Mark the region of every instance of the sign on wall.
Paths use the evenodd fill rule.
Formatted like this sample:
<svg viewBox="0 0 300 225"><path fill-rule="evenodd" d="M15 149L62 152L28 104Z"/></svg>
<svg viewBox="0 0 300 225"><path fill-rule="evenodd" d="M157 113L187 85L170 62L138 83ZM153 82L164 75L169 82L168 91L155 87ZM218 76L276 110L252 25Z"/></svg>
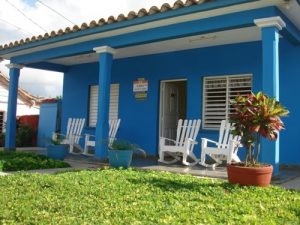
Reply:
<svg viewBox="0 0 300 225"><path fill-rule="evenodd" d="M147 99L148 85L148 80L146 80L143 78L138 78L137 80L133 81L133 92L136 100L145 100Z"/></svg>

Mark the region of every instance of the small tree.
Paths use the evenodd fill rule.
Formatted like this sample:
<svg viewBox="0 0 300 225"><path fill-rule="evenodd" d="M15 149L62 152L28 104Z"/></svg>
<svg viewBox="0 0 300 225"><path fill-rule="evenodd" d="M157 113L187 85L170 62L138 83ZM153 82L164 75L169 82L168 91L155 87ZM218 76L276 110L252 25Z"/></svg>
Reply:
<svg viewBox="0 0 300 225"><path fill-rule="evenodd" d="M254 166L258 163L258 159L261 149L261 137L263 137L273 141L277 140L278 132L284 129L284 125L280 118L282 116L287 116L289 112L286 108L281 105L275 98L270 98L266 95L259 91L257 94L252 93L246 96L238 95L232 102L235 112L230 117L230 121L233 125L234 128L232 132L233 136L241 136L241 142L246 149L246 155L245 166Z"/></svg>

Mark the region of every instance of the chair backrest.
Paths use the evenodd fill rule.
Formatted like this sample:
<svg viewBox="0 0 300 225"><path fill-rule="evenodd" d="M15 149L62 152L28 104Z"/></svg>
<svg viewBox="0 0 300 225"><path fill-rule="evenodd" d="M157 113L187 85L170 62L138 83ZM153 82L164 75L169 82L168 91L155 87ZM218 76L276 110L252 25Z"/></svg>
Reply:
<svg viewBox="0 0 300 225"><path fill-rule="evenodd" d="M109 145L113 145L112 144L115 139L116 134L120 125L121 119L117 119L115 120L109 120Z"/></svg>
<svg viewBox="0 0 300 225"><path fill-rule="evenodd" d="M190 138L194 140L196 140L200 127L201 121L200 119L196 120L184 120L184 122L181 118L178 122L177 130L176 145L177 146L183 146L185 143L186 139Z"/></svg>
<svg viewBox="0 0 300 225"><path fill-rule="evenodd" d="M70 136L73 135L74 135L74 141L77 145L78 144L80 137L81 134L84 126L85 120L84 118L69 118L68 121L67 128L66 139L70 139Z"/></svg>
<svg viewBox="0 0 300 225"><path fill-rule="evenodd" d="M221 148L227 148L229 146L229 142L232 140L240 141L240 137L238 136L233 137L232 133L231 135L232 128L232 124L226 121L227 120L222 120L221 123L219 132L219 136L218 147Z"/></svg>

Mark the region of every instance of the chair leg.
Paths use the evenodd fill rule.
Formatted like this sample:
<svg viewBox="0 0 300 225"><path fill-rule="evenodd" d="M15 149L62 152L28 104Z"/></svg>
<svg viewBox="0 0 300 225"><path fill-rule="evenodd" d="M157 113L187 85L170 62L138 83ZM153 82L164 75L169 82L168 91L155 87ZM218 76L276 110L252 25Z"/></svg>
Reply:
<svg viewBox="0 0 300 225"><path fill-rule="evenodd" d="M215 169L216 166L220 165L220 162L219 161L215 161L217 162L213 164L209 164L205 163L206 157L206 153L202 151L201 154L201 159L199 163L200 165L206 167L206 168L210 168Z"/></svg>
<svg viewBox="0 0 300 225"><path fill-rule="evenodd" d="M200 160L196 157L194 153L190 152L188 155L184 154L183 157L183 161L181 162L185 165L190 166L194 166L199 163ZM187 158L189 157L195 162L189 163L191 162L187 162Z"/></svg>
<svg viewBox="0 0 300 225"><path fill-rule="evenodd" d="M199 164L203 166L207 167L207 164L205 162L206 157L206 153L203 151L201 151L201 156Z"/></svg>
<svg viewBox="0 0 300 225"><path fill-rule="evenodd" d="M165 152L164 151L160 151L159 156L159 160L157 161L165 164L173 164L179 161L179 158L176 156L170 153L171 156L175 158L174 159L169 161L164 160L164 156Z"/></svg>
<svg viewBox="0 0 300 225"><path fill-rule="evenodd" d="M241 162L240 158L235 154L233 154L232 159L232 161L237 162Z"/></svg>
<svg viewBox="0 0 300 225"><path fill-rule="evenodd" d="M70 153L73 153L74 149L74 147L72 143L71 142L69 149L70 149Z"/></svg>

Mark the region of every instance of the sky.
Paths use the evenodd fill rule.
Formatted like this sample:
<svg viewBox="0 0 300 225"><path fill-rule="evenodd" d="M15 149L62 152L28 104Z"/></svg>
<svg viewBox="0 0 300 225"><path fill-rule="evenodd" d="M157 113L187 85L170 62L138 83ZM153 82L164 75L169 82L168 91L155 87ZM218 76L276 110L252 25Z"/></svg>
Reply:
<svg viewBox="0 0 300 225"><path fill-rule="evenodd" d="M101 18L107 18L112 15L116 17L121 13L127 15L130 10L137 11L142 8L149 9L152 5L160 6L164 3L174 4L175 0L0 0L1 5L0 10L0 46L13 41L22 39L36 35L43 34L46 32L50 33L53 30L57 30L61 28L72 27L76 24L80 25L84 22L88 23L93 20L97 21ZM24 89L35 95L42 97L51 97L62 96L63 74L59 73L33 69L23 68L21 72L19 85ZM10 61L2 61L0 64L0 69L8 75L8 70L5 65ZM24 14L30 18L25 18Z"/></svg>

